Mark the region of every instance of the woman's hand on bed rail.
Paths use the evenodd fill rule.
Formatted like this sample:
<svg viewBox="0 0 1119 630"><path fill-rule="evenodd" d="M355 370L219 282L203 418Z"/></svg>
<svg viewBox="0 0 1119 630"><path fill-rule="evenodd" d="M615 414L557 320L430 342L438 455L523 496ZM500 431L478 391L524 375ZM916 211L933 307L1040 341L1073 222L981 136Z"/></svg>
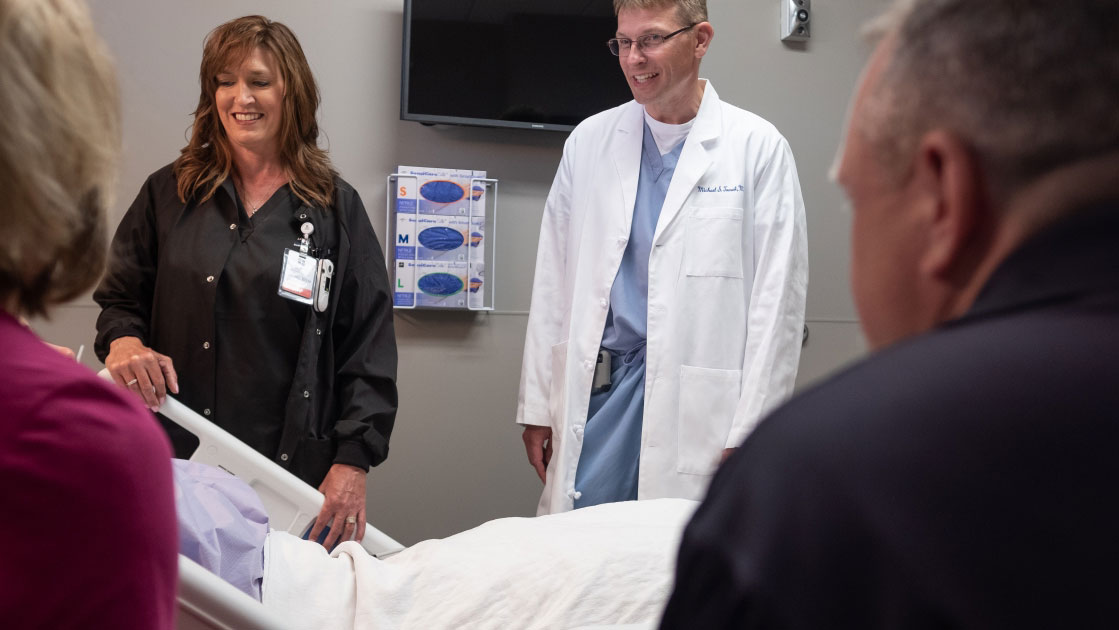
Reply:
<svg viewBox="0 0 1119 630"><path fill-rule="evenodd" d="M524 441L529 462L536 471L542 483L546 483L546 469L552 455L551 427L546 426L526 425L522 436Z"/></svg>
<svg viewBox="0 0 1119 630"><path fill-rule="evenodd" d="M105 364L115 382L141 397L147 406L154 412L165 402L168 390L172 393L179 394L177 377L171 358L159 353L144 345L138 337L126 336L113 340Z"/></svg>
<svg viewBox="0 0 1119 630"><path fill-rule="evenodd" d="M310 540L317 540L325 527L330 526L329 536L323 541L323 546L329 550L339 541L352 540L361 541L365 533L366 517L365 505L366 499L366 471L356 467L343 464L333 464L318 490L325 495L323 506L310 533ZM354 517L354 522L347 522L347 517Z"/></svg>

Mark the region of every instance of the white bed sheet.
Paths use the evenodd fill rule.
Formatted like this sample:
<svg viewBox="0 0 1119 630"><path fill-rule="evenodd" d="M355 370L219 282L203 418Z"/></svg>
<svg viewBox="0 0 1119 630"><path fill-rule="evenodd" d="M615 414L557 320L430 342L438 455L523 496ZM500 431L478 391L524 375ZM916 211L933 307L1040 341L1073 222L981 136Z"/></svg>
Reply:
<svg viewBox="0 0 1119 630"><path fill-rule="evenodd" d="M265 549L263 605L295 627L357 630L467 628L568 628L604 624L656 624L670 590L677 548L683 528L697 503L677 498L603 505L566 513L533 518L510 518L495 520L449 538L422 542L382 561L370 556L357 543L344 543L328 555L322 547L303 542L283 532L270 533Z"/></svg>

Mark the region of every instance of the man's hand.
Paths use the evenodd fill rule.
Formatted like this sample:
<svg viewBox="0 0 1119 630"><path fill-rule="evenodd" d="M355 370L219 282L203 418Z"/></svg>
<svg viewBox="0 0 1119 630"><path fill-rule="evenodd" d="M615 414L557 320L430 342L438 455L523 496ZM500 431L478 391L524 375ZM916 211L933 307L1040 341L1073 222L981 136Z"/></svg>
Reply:
<svg viewBox="0 0 1119 630"><path fill-rule="evenodd" d="M324 480L318 489L326 496L321 510L310 533L310 540L317 541L325 527L330 526L329 534L322 545L329 550L339 541L352 540L361 541L364 535L366 523L366 471L353 466L342 464L334 464L329 470Z"/></svg>
<svg viewBox="0 0 1119 630"><path fill-rule="evenodd" d="M126 336L114 340L110 345L110 351L105 361L105 365L115 382L139 395L148 407L154 412L165 402L168 389L175 394L179 393L176 373L173 367L171 358L147 347L136 337Z"/></svg>
<svg viewBox="0 0 1119 630"><path fill-rule="evenodd" d="M551 427L546 426L526 425L522 436L526 449L529 462L536 471L542 483L546 483L546 469L552 455Z"/></svg>

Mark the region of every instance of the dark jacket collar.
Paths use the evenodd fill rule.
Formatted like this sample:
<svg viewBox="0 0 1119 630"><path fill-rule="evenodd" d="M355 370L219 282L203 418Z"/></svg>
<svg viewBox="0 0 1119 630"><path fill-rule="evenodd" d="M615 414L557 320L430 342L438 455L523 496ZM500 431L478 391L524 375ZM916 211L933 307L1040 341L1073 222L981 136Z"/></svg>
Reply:
<svg viewBox="0 0 1119 630"><path fill-rule="evenodd" d="M966 321L1045 302L1060 301L1104 289L1119 288L1119 199L1086 207L1067 216L1030 238L1016 250L996 269L969 310L959 321Z"/></svg>

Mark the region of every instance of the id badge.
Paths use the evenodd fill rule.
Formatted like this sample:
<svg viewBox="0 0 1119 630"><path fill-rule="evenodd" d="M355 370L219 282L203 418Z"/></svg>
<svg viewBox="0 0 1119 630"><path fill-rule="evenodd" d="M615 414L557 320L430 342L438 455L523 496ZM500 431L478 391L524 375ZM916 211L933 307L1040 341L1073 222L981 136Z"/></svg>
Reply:
<svg viewBox="0 0 1119 630"><path fill-rule="evenodd" d="M315 257L290 249L285 249L283 260L282 270L278 294L282 297L306 304L312 304L318 270L320 261Z"/></svg>

